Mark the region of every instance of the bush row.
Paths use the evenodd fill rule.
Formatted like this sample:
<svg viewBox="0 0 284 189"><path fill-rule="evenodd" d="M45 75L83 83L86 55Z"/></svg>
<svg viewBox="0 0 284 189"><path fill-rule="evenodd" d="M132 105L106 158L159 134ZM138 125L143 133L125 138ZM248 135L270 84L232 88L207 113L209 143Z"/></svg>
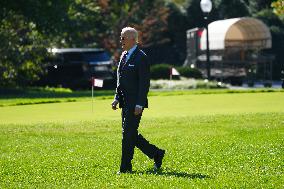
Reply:
<svg viewBox="0 0 284 189"><path fill-rule="evenodd" d="M170 69L174 66L167 64L158 64L151 66L151 79L169 79L170 77ZM176 69L180 74L180 76L188 78L193 78L198 79L202 78L202 74L199 70L195 68L185 67L175 67Z"/></svg>

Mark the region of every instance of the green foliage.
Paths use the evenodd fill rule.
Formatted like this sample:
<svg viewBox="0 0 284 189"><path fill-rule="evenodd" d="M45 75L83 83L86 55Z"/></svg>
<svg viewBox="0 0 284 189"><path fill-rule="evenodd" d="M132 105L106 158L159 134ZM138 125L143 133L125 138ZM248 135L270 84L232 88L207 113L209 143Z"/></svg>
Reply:
<svg viewBox="0 0 284 189"><path fill-rule="evenodd" d="M171 65L165 64L155 64L157 65L152 65L150 69L151 75L151 79L169 79L170 77L170 73Z"/></svg>
<svg viewBox="0 0 284 189"><path fill-rule="evenodd" d="M185 44L186 38L186 31L189 27L188 25L187 14L185 8L176 4L172 3L168 3L167 6L169 10L169 15L167 21L168 38L169 40L169 47L171 47L171 54L173 54L173 60L167 58L168 62L174 63L174 65L182 65L185 59L186 55L186 51L183 50L186 49L186 42ZM161 56L165 55L161 52Z"/></svg>
<svg viewBox="0 0 284 189"><path fill-rule="evenodd" d="M181 76L189 78L193 78L198 79L202 78L202 74L199 70L195 68L185 67L179 67L177 68L178 72L182 75Z"/></svg>
<svg viewBox="0 0 284 189"><path fill-rule="evenodd" d="M154 79L169 79L170 77L170 69L174 66L172 66L168 64L155 64L157 65L152 65L150 70L151 72L151 78ZM201 73L198 69L194 68L186 67L174 67L177 69L181 76L189 78L202 78L202 74Z"/></svg>
<svg viewBox="0 0 284 189"><path fill-rule="evenodd" d="M279 19L279 17L273 13L272 9L264 9L255 14L254 16L262 21L269 26L272 36L272 49L268 50L268 52L276 56L273 65L273 78L276 79L280 79L281 77L281 70L284 70L284 56L283 52L284 40L284 22Z"/></svg>
<svg viewBox="0 0 284 189"><path fill-rule="evenodd" d="M44 39L42 35L36 29L35 24L26 20L23 16L15 14L14 12L8 12L6 17L0 21L0 54L4 56L0 56L0 86L8 86L19 85L21 86L30 85L32 82L37 80L42 72L40 64L46 55L46 48Z"/></svg>
<svg viewBox="0 0 284 189"><path fill-rule="evenodd" d="M244 2L239 0L232 0L228 1L226 0L222 0L219 5L218 8L219 15L220 17L225 19L227 18L231 18L240 17L249 16L249 13L248 8Z"/></svg>
<svg viewBox="0 0 284 189"><path fill-rule="evenodd" d="M278 15L281 19L284 19L284 1L282 0L275 0L275 1L271 3L271 7L273 7L273 12Z"/></svg>
<svg viewBox="0 0 284 189"><path fill-rule="evenodd" d="M188 24L188 29L194 28L197 27L203 27L205 26L203 14L200 7L200 0L188 0L188 2L186 8Z"/></svg>

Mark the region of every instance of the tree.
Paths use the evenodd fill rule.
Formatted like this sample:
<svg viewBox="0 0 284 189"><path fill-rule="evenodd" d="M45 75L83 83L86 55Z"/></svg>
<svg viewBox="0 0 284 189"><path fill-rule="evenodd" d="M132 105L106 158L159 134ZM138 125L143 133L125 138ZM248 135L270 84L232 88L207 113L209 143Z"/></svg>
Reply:
<svg viewBox="0 0 284 189"><path fill-rule="evenodd" d="M249 16L249 11L247 6L244 1L236 0L230 0L232 1L225 0L221 0L217 7L219 15L219 18L224 19L240 17Z"/></svg>
<svg viewBox="0 0 284 189"><path fill-rule="evenodd" d="M45 41L41 34L35 30L35 24L28 22L22 15L18 15L11 11L7 13L7 16L0 23L0 86L7 86L22 85L22 86L30 84L35 80L39 79L39 75L42 71L40 64L43 59L46 55Z"/></svg>
<svg viewBox="0 0 284 189"><path fill-rule="evenodd" d="M136 28L140 33L140 44L145 47L153 45L156 43L160 43L164 41L166 37L164 34L167 28L167 24L168 10L164 5L164 1L160 0L152 1L138 0L128 0L122 1L105 1L104 6L101 6L102 14L104 18L104 31L101 32L100 40L101 42L100 44L111 51L116 59L119 57L120 51L120 33L122 28L127 26L131 26Z"/></svg>
<svg viewBox="0 0 284 189"><path fill-rule="evenodd" d="M272 36L272 48L268 50L264 51L274 55L275 55L275 59L273 63L273 79L279 79L281 75L281 70L284 70L284 61L283 63L284 57L283 51L284 43L284 25L283 21L281 21L278 16L274 14L272 9L264 9L256 14L255 17L263 21L270 29Z"/></svg>
<svg viewBox="0 0 284 189"><path fill-rule="evenodd" d="M268 9L270 8L271 0L246 0L243 2L245 2L251 15L257 14L258 12L264 9Z"/></svg>
<svg viewBox="0 0 284 189"><path fill-rule="evenodd" d="M284 20L284 1L282 0L277 0L271 3L271 7L273 8L273 12L277 15L283 20Z"/></svg>
<svg viewBox="0 0 284 189"><path fill-rule="evenodd" d="M32 84L35 81L39 79L39 75L43 72L43 66L42 62L47 55L47 49L55 39L61 39L58 36L62 34L64 29L64 24L61 22L67 17L65 13L69 2L67 0L58 2L54 0L44 1L25 0L13 1L2 0L0 3L0 55L0 86L24 86Z"/></svg>

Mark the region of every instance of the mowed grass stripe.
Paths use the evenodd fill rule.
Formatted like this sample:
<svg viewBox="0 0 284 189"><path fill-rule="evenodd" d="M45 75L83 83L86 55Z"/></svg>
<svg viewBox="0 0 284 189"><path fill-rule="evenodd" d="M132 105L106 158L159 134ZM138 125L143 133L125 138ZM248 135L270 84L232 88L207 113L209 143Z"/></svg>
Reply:
<svg viewBox="0 0 284 189"><path fill-rule="evenodd" d="M144 113L143 119L166 117L177 117L203 115L227 114L231 114L265 112L284 112L284 108L283 93L279 92L275 92L273 93L249 93L227 94L214 94L171 96L153 96L149 98L149 109L146 109ZM30 123L61 122L87 121L102 120L119 120L120 115L120 111L115 111L111 110L110 105L112 99L103 100L101 99L95 99L93 104L94 110L92 113L91 101L74 102L64 103L40 104L34 105L16 106L0 107L0 124L6 123L25 124Z"/></svg>
<svg viewBox="0 0 284 189"><path fill-rule="evenodd" d="M156 96L150 97L150 108L145 111L139 131L152 142L167 150L162 172L155 175L152 171L153 161L144 156L140 151L136 150L133 162L134 174L128 174L119 176L115 174L119 167L121 147L121 128L120 111L111 111L110 106L111 100L95 100L93 115L90 102L80 102L4 107L0 107L0 188L148 188L283 188L284 134L283 93L271 93L190 95L176 96Z"/></svg>
<svg viewBox="0 0 284 189"><path fill-rule="evenodd" d="M66 92L60 91L44 91L46 90L39 91L31 89L27 89L23 91L18 91L17 94L0 94L0 107L7 106L27 105L52 103L69 102L90 101L91 95L91 91L70 91ZM234 89L206 89L184 90L150 90L149 96L171 96L183 95L187 95L218 94L222 94L245 93L259 93L284 92L284 89L273 89L262 88L258 89L242 89L238 90ZM115 90L95 90L94 95L96 99L113 99L114 94Z"/></svg>
<svg viewBox="0 0 284 189"><path fill-rule="evenodd" d="M167 150L162 173L154 174L151 170L153 162L137 150L133 162L134 174L129 174L118 176L114 173L119 169L121 145L121 127L119 122L115 120L86 121L73 123L52 123L19 125L1 124L0 144L1 156L0 173L1 177L0 188L16 188L20 187L29 188L95 188L115 188L119 187L134 188L217 188L283 188L284 126L284 115L280 113L250 113L252 114L212 115L177 118L166 118L146 119L141 126L140 131L152 142Z"/></svg>

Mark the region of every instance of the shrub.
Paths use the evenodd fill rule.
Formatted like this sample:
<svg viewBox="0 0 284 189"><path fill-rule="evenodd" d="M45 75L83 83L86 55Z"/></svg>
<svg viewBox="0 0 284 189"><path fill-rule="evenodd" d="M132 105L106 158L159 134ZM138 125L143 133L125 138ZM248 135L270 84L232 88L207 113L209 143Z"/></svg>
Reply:
<svg viewBox="0 0 284 189"><path fill-rule="evenodd" d="M248 87L254 87L254 82L252 81L248 81L247 85L248 83Z"/></svg>
<svg viewBox="0 0 284 189"><path fill-rule="evenodd" d="M198 79L202 78L202 74L199 70L195 68L185 67L178 67L177 69L181 76L189 78L194 78Z"/></svg>
<svg viewBox="0 0 284 189"><path fill-rule="evenodd" d="M272 83L267 81L268 82L265 82L263 83L264 87L268 88L272 87Z"/></svg>
<svg viewBox="0 0 284 189"><path fill-rule="evenodd" d="M169 79L170 73L170 68L173 66L166 64L158 64L151 66L150 70L151 74L151 79Z"/></svg>
<svg viewBox="0 0 284 189"><path fill-rule="evenodd" d="M167 64L158 64L151 66L151 79L169 79L170 75L170 69L174 66ZM202 78L202 74L199 70L195 68L185 67L175 67L180 74L181 76L189 78L193 78L198 79ZM179 77L174 76L173 79L179 79Z"/></svg>

